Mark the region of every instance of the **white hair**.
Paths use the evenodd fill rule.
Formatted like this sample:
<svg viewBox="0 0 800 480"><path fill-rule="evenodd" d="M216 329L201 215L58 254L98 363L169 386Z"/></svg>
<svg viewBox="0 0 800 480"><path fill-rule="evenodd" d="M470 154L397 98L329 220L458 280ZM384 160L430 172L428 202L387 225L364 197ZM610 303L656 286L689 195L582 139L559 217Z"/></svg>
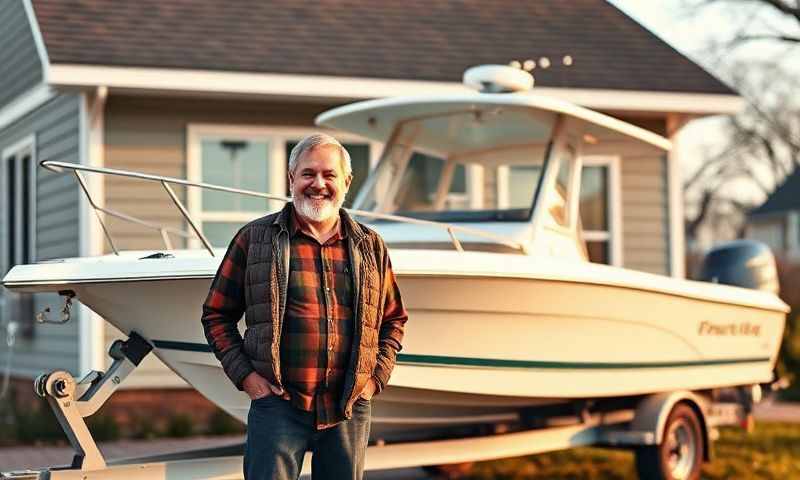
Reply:
<svg viewBox="0 0 800 480"><path fill-rule="evenodd" d="M352 174L351 158L347 150L343 147L341 143L332 136L324 133L314 133L302 139L291 151L288 164L289 172L294 172L300 158L307 153L317 148L325 146L335 146L339 151L345 176L348 176Z"/></svg>

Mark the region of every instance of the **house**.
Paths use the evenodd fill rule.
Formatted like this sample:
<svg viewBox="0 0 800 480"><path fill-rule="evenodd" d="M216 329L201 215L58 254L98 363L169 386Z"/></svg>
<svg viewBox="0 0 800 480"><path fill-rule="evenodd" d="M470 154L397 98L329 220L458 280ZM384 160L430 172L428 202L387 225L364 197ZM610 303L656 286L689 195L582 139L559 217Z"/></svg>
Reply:
<svg viewBox="0 0 800 480"><path fill-rule="evenodd" d="M394 95L462 92L461 75L468 66L535 59L536 91L606 113L673 139L682 126L694 118L738 111L742 102L735 92L604 0L478 1L290 1L140 0L132 3L101 0L8 0L0 11L0 174L3 187L0 202L0 274L16 264L66 257L109 254L109 244L74 178L37 168L38 161L55 160L130 170L283 193L287 155L294 142L315 129L312 121L319 112L354 100ZM593 260L659 274L683 277L684 240L679 157L621 141L601 143L584 151L583 223ZM120 334L93 313L78 306L72 322L61 326L33 324L33 312L60 302L55 296L15 297L3 291L2 326L18 321L11 372L24 383L42 371L61 367L75 373L106 368L106 347ZM136 185L122 179L87 175L87 189L101 206L134 214L150 222L182 228L183 221L159 185ZM264 205L238 204L223 196L197 196L177 191L207 236L219 246L242 223L264 213ZM120 249L163 249L158 232L108 218L108 227ZM187 386L152 357L128 382L135 389ZM380 145L341 134L352 154L357 183L378 160ZM239 153L251 174L234 176L228 162Z"/></svg>
<svg viewBox="0 0 800 480"><path fill-rule="evenodd" d="M746 236L765 243L777 254L791 260L800 260L800 169L795 169L773 193L769 195L762 205L749 212L746 227Z"/></svg>

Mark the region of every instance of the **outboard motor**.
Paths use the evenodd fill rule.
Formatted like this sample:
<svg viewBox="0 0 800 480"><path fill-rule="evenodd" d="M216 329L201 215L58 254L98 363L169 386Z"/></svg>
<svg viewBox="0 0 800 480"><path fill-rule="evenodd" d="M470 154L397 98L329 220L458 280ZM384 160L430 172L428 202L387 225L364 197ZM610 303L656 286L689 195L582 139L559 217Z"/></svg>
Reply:
<svg viewBox="0 0 800 480"><path fill-rule="evenodd" d="M735 240L715 247L710 250L703 261L700 279L705 281L767 291L777 294L779 290L779 283L775 259L769 248L762 243L751 240Z"/></svg>

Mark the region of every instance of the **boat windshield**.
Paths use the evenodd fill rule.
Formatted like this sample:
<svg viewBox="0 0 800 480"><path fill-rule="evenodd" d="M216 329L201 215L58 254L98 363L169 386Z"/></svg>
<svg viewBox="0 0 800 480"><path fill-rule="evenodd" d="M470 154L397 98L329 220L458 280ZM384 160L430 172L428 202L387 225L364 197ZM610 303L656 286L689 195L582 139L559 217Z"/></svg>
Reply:
<svg viewBox="0 0 800 480"><path fill-rule="evenodd" d="M404 123L399 127L386 147L381 162L356 198L353 208L383 213L388 213L449 223L462 222L526 221L530 219L536 191L550 139L549 122L532 118L524 112L507 112L479 116L472 111L425 118Z"/></svg>

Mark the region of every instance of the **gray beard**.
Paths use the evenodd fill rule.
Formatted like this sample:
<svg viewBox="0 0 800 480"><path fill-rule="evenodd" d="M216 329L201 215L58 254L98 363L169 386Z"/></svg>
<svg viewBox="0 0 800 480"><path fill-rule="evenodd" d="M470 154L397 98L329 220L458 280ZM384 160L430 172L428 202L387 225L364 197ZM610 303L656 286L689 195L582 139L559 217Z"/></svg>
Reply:
<svg viewBox="0 0 800 480"><path fill-rule="evenodd" d="M343 203L344 197L341 198L338 202L330 201L324 201L322 205L318 207L303 197L301 198L293 198L294 204L295 206L302 215L316 222L321 222L336 216Z"/></svg>

